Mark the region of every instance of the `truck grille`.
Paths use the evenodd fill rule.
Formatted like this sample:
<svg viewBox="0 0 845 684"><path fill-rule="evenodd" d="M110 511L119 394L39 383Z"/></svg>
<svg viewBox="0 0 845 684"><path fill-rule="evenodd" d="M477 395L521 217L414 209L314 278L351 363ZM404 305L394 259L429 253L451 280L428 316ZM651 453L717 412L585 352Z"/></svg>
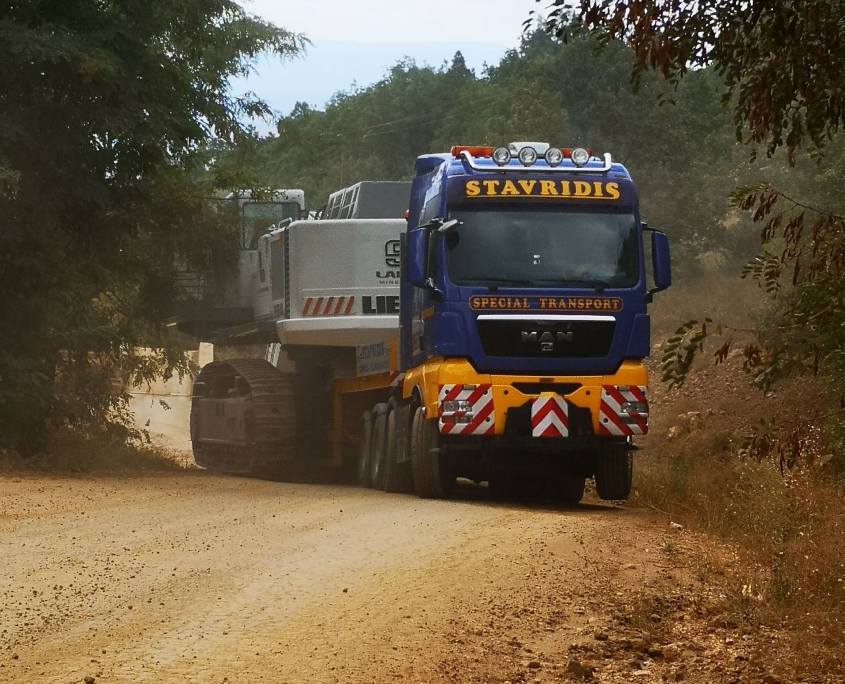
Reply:
<svg viewBox="0 0 845 684"><path fill-rule="evenodd" d="M484 354L493 357L553 358L605 358L609 352L617 323L613 320L563 321L549 321L535 320L527 317L523 319L497 320L477 320L477 327Z"/></svg>

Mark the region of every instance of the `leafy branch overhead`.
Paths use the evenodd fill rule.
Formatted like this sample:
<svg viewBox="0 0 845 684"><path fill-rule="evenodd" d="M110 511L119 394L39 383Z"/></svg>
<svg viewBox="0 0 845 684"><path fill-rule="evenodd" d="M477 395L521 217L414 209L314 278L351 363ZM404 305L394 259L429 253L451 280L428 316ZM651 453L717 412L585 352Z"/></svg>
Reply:
<svg viewBox="0 0 845 684"><path fill-rule="evenodd" d="M845 124L845 33L842 29L843 4L841 0L798 0L791 2L728 2L717 0L555 0L547 18L547 30L562 37L583 26L604 43L619 39L633 48L636 58L634 81L647 69L654 69L675 83L684 75L699 68L712 65L724 78L727 87L724 102L733 106L737 135L741 139L764 144L769 154L785 145L791 163L796 150L810 142L819 148Z"/></svg>
<svg viewBox="0 0 845 684"><path fill-rule="evenodd" d="M767 293L780 302L780 325L744 330L756 337L757 343L750 343L743 349L744 367L753 377L755 384L766 390L779 379L796 372L818 375L822 365L842 362L842 330L845 324L845 218L833 214L820 212L788 196L765 183L755 187L738 189L732 196L733 205L752 214L753 220L760 225L760 240L768 247L743 268L741 277L756 280ZM691 321L681 326L665 345L662 363L663 379L670 387L682 385L697 354L702 351L709 334L706 321ZM731 337L714 354L717 365L725 360L733 341ZM720 336L723 330L720 324L714 331Z"/></svg>
<svg viewBox="0 0 845 684"><path fill-rule="evenodd" d="M665 343L661 360L662 382L668 383L668 389L683 385L698 353L703 351L704 342L708 335L707 325L713 322L708 318L702 322L692 320L682 324Z"/></svg>

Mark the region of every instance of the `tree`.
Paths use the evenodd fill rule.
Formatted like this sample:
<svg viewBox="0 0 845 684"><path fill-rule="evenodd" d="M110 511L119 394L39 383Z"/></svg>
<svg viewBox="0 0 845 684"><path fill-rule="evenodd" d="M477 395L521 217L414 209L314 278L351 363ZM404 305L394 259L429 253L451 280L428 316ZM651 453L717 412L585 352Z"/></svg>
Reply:
<svg viewBox="0 0 845 684"><path fill-rule="evenodd" d="M268 114L269 108L256 98L232 98L227 79L250 70L254 59L266 50L286 58L298 54L304 46L303 38L248 15L233 0L16 0L0 8L0 342L0 446L29 452L40 448L49 429L62 424L84 425L110 416L120 401L103 389L103 375L118 370L127 376L185 369L184 357L163 324L175 293L172 267L177 254L195 265L206 265L234 243L230 222L206 200L214 187L201 179L202 147L216 138L235 145L247 135L241 117ZM138 344L162 350L151 362L132 354Z"/></svg>
<svg viewBox="0 0 845 684"><path fill-rule="evenodd" d="M732 107L738 138L752 144L762 144L769 156L785 146L790 167L796 163L796 151L803 147L818 152L832 142L841 150L840 130L845 120L845 4L840 0L754 1L750 2L635 0L555 0L546 30L561 37L586 29L603 44L619 40L629 45L635 54L634 84L651 68L676 85L702 67L713 66L724 78L728 90L722 102ZM763 253L747 266L743 276L757 278L780 303L781 318L772 330L758 334L759 344L746 347L747 364L764 388L779 377L796 370L817 373L826 366L841 386L845 381L845 361L841 332L845 324L845 243L845 218L835 198L832 203L818 192L809 193L815 205L766 183L737 190L733 201L760 223ZM695 351L707 336L707 326L686 324L671 341L664 360L665 380L682 383ZM836 158L828 168L841 183L841 166ZM717 358L725 357L730 341L717 351Z"/></svg>
<svg viewBox="0 0 845 684"><path fill-rule="evenodd" d="M809 142L819 147L845 124L845 32L842 27L845 4L842 0L820 0L729 2L718 0L554 0L546 29L561 37L583 26L602 42L618 40L632 47L636 58L635 77L651 67L673 82L698 68L713 65L728 87L728 98L735 94L734 113L738 136L745 134L750 142L764 143L769 154L785 144L791 161L796 148ZM572 22L573 11L578 21Z"/></svg>

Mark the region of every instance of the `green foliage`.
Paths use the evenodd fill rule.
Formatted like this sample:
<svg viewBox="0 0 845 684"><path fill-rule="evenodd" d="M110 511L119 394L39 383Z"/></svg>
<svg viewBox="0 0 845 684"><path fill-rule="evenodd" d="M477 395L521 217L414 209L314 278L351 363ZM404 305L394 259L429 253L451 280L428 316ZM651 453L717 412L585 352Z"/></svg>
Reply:
<svg viewBox="0 0 845 684"><path fill-rule="evenodd" d="M791 2L725 2L721 0L687 0L669 3L658 0L553 0L554 9L548 14L547 30L564 37L583 25L602 42L619 40L631 46L636 56L635 83L649 70L655 70L674 83L704 66L715 66L729 88L725 100L733 102L737 136L755 143L764 143L769 154L785 145L791 161L795 150L808 142L819 147L845 124L845 35L840 22L845 8L841 0L798 0Z"/></svg>
<svg viewBox="0 0 845 684"><path fill-rule="evenodd" d="M845 325L845 218L835 214L820 212L769 185L763 185L736 194L735 200L741 208L753 213L754 219L760 226L760 240L774 251L767 250L748 265L744 273L760 281L769 294L780 297L779 325L771 329L759 331L758 338L767 351L766 363L760 363L760 378L776 379L792 372L803 372L818 375L822 367L838 377L841 373L843 357L842 342Z"/></svg>
<svg viewBox="0 0 845 684"><path fill-rule="evenodd" d="M781 288L780 277L783 265L778 257L765 250L763 253L757 256L743 267L741 274L741 278L750 278L759 281L769 295L776 297Z"/></svg>
<svg viewBox="0 0 845 684"><path fill-rule="evenodd" d="M661 359L661 381L667 383L670 389L675 386L680 386L684 384L697 353L703 350L703 344L708 335L707 325L712 322L709 318L701 322L694 320L689 321L680 326L666 342L663 348L663 355Z"/></svg>
<svg viewBox="0 0 845 684"><path fill-rule="evenodd" d="M124 399L110 390L111 380L140 383L159 373L183 372L188 368L177 342L164 325L174 293L173 265L177 254L197 267L207 267L233 251L235 237L230 217L204 199L213 193L214 179L203 173L201 148L215 137L235 145L246 138L240 116L268 113L266 104L251 98L232 98L227 79L250 71L253 58L267 50L286 57L301 51L303 39L249 16L232 0L114 0L106 3L95 0L22 0L0 8L0 226L0 446L25 451L40 449L49 431L57 426L112 422ZM161 348L157 356L138 358L136 347Z"/></svg>

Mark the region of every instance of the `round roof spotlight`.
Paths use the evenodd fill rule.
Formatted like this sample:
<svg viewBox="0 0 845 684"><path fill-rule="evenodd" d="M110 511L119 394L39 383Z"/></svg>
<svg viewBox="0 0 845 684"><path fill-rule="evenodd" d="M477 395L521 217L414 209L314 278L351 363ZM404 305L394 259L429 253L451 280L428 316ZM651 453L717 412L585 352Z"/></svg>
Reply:
<svg viewBox="0 0 845 684"><path fill-rule="evenodd" d="M545 153L544 157L549 166L553 167L557 167L562 163L563 159L563 152L559 149L554 147L550 147Z"/></svg>
<svg viewBox="0 0 845 684"><path fill-rule="evenodd" d="M526 146L519 150L518 157L519 161L525 166L530 166L534 164L537 160L537 153L534 147Z"/></svg>
<svg viewBox="0 0 845 684"><path fill-rule="evenodd" d="M590 158L590 154L586 149L580 148L574 148L571 153L571 160L576 166L581 167L585 166L589 162Z"/></svg>
<svg viewBox="0 0 845 684"><path fill-rule="evenodd" d="M497 165L502 166L506 165L510 162L511 158L511 153L507 147L497 147L492 153L492 158Z"/></svg>

